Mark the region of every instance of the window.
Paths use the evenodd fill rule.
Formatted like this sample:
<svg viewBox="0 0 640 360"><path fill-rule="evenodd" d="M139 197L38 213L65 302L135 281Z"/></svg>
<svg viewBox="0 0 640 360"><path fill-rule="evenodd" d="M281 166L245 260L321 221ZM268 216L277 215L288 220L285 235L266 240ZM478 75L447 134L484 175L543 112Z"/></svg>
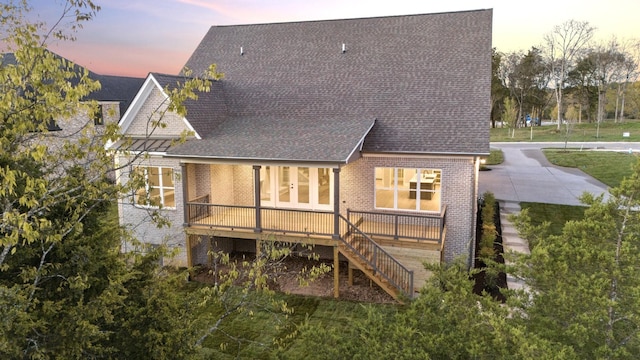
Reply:
<svg viewBox="0 0 640 360"><path fill-rule="evenodd" d="M331 210L333 198L333 174L331 168L296 167L294 166L263 166L260 170L260 196L261 204L281 208L297 208L319 210Z"/></svg>
<svg viewBox="0 0 640 360"><path fill-rule="evenodd" d="M99 125L104 125L103 108L103 106L99 104L96 110L93 115L94 117L94 125L98 126Z"/></svg>
<svg viewBox="0 0 640 360"><path fill-rule="evenodd" d="M135 196L135 204L143 206L160 207L175 208L175 191L172 168L154 167L138 167L133 170L139 172L140 175L144 177L145 182L145 186L136 191Z"/></svg>
<svg viewBox="0 0 640 360"><path fill-rule="evenodd" d="M429 169L401 168L375 168L375 208L380 209L427 211L439 212L441 204L441 170Z"/></svg>

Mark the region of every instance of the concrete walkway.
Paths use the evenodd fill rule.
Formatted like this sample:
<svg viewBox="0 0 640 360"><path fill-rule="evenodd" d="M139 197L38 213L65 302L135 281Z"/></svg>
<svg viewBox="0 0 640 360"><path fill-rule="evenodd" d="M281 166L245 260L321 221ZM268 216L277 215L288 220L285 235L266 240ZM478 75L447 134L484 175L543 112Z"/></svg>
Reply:
<svg viewBox="0 0 640 360"><path fill-rule="evenodd" d="M517 214L522 210L518 202L510 202L500 201L500 218L502 226L502 233L503 247L505 254L512 252L528 254L530 253L529 245L527 241L520 237L516 229L508 219L509 215L513 214ZM528 289L524 281L509 274L507 274L507 288L517 290L524 289ZM505 262L508 266L511 263L505 258Z"/></svg>
<svg viewBox="0 0 640 360"><path fill-rule="evenodd" d="M530 202L571 205L581 205L579 198L585 191L595 195L608 194L607 186L578 169L560 167L550 164L540 149L544 146L553 147L553 144L538 144L502 143L500 144L492 144L492 148L498 148L503 151L504 161L501 165L488 166L492 170L480 172L479 181L480 194L489 191L493 193L497 199L504 201L523 202Z"/></svg>
<svg viewBox="0 0 640 360"><path fill-rule="evenodd" d="M480 172L479 181L479 195L489 191L493 193L499 202L503 236L503 244L505 253L511 252L530 253L528 242L520 237L516 229L508 219L509 214L516 214L520 212L520 202L529 202L571 205L581 205L579 198L585 191L597 195L604 194L606 200L608 196L608 187L602 183L578 169L558 167L548 162L541 150L541 148L562 148L565 144L543 143L492 143L490 147L502 149L504 156L504 161L501 165L490 166L491 170ZM639 143L598 143L594 144L570 143L568 147L577 148L585 148L618 151L629 149L636 151L640 147ZM507 286L511 289L526 289L526 283L507 274Z"/></svg>

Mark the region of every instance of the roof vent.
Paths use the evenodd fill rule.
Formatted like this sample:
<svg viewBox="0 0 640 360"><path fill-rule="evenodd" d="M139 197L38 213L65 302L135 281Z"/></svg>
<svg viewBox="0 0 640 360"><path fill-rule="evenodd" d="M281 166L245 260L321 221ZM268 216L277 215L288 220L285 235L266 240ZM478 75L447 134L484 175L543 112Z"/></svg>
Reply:
<svg viewBox="0 0 640 360"><path fill-rule="evenodd" d="M346 51L346 45L344 42L342 45L342 53L345 53Z"/></svg>
<svg viewBox="0 0 640 360"><path fill-rule="evenodd" d="M241 56L244 55L244 51L242 45L240 48L240 54Z"/></svg>

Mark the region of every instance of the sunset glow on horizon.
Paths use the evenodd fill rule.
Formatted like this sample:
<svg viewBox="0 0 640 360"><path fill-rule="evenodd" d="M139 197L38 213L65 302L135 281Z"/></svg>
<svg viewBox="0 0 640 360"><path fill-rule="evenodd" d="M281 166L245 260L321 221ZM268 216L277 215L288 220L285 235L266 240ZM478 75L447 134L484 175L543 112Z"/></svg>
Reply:
<svg viewBox="0 0 640 360"><path fill-rule="evenodd" d="M640 0L581 1L575 0L559 1L543 0L527 3L502 0L454 0L447 2L400 0L392 2L377 0L327 0L320 3L301 0L139 0L96 0L103 9L77 33L77 41L50 45L50 50L99 74L144 77L150 72L177 74L211 26L224 25L338 19L433 13L493 8L493 46L502 51L526 50L542 43L543 36L555 26L570 20L587 21L596 28L596 38L605 40L615 36L620 40L640 38L640 23L635 18L640 11ZM61 12L62 0L35 0L29 2L39 19L52 23Z"/></svg>

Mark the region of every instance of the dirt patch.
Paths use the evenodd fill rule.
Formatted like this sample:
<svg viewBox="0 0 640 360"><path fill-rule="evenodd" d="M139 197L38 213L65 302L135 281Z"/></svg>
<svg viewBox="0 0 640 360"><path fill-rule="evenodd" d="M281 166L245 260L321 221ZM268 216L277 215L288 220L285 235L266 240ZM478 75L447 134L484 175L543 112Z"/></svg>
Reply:
<svg viewBox="0 0 640 360"><path fill-rule="evenodd" d="M334 263L326 261L314 261L297 257L288 257L273 275L270 284L272 289L283 293L332 298L334 294L334 276L333 269L307 284L301 284L299 277L305 267L317 266L322 263L332 267ZM348 284L348 262L339 262L339 299L362 302L381 303L395 303L394 299L359 270L353 269L353 285ZM213 277L208 268L201 268L191 279L205 283L212 283Z"/></svg>

